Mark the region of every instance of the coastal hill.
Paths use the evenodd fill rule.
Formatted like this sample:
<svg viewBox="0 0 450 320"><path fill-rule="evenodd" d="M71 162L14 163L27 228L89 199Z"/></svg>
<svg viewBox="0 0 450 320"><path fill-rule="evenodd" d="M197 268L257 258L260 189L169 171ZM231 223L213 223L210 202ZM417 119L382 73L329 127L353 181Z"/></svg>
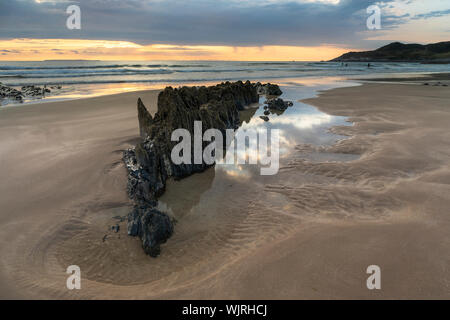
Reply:
<svg viewBox="0 0 450 320"><path fill-rule="evenodd" d="M413 62L436 63L450 63L450 41L442 42L426 45L416 44L405 44L398 42L394 42L373 51L351 52L346 53L330 61L341 62L365 62L369 61L384 62L396 61L397 62Z"/></svg>

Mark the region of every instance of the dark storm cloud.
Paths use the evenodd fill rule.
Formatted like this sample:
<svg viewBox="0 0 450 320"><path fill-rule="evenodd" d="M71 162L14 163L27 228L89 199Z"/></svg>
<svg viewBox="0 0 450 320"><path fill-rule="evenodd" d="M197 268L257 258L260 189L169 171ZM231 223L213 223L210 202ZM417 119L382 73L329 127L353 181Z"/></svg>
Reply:
<svg viewBox="0 0 450 320"><path fill-rule="evenodd" d="M319 2L291 2L285 1L261 3L256 1L194 0L190 1L170 0L163 1L157 0L150 1L136 0L81 0L76 2L56 1L36 3L30 0L1 1L0 8L0 38L63 38L121 40L133 41L141 44L162 43L185 45L230 45L234 46L287 45L313 46L323 44L331 44L349 46L362 46L367 19L366 8L375 2L372 0L343 0L336 5ZM76 4L80 6L82 15L82 30L70 30L66 28L66 9L69 4ZM407 16L391 16L383 18L383 28L392 28L407 21ZM383 5L389 5L390 1L385 1Z"/></svg>

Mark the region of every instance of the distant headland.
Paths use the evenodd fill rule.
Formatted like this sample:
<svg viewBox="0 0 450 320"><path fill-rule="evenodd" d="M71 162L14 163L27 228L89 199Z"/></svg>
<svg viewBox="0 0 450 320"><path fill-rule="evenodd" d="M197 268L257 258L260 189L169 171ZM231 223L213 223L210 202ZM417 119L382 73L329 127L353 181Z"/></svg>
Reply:
<svg viewBox="0 0 450 320"><path fill-rule="evenodd" d="M330 61L341 62L410 62L433 63L450 63L450 41L446 42L441 42L427 45L415 44L405 44L398 42L394 42L373 51L351 52L346 53Z"/></svg>

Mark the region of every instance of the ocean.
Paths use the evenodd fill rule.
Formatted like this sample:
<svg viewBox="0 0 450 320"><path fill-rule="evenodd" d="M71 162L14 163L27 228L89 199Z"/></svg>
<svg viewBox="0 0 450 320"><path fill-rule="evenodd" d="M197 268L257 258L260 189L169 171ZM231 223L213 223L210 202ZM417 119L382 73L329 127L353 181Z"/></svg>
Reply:
<svg viewBox="0 0 450 320"><path fill-rule="evenodd" d="M437 72L450 72L450 64L444 65L412 63L372 63L370 68L364 63L348 63L347 65L336 62L266 62L232 61L86 61L71 61L57 60L53 61L17 62L18 61L0 62L0 82L4 85L19 88L26 85L48 86L59 85L63 87L59 90L55 90L43 100L78 98L145 89L160 88L169 85L176 86L185 84L189 85L206 84L229 80L246 80L257 81L286 79L335 77L342 78L352 78L398 74L408 74L412 75ZM33 99L26 99L25 102L37 102Z"/></svg>

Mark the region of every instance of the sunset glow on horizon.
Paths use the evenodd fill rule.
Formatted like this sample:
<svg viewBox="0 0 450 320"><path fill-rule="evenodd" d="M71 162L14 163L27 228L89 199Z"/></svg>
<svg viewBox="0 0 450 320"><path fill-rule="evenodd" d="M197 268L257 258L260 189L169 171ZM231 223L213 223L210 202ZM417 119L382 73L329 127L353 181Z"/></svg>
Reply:
<svg viewBox="0 0 450 320"><path fill-rule="evenodd" d="M70 39L13 39L9 40L0 40L0 45L3 53L0 57L1 61L28 61L51 60L169 60L223 60L246 61L262 61L266 60L277 61L309 61L330 60L348 51L350 49L324 45L312 47L265 45L266 46L225 46L203 45L172 45L162 44L142 45L127 41L92 40Z"/></svg>

